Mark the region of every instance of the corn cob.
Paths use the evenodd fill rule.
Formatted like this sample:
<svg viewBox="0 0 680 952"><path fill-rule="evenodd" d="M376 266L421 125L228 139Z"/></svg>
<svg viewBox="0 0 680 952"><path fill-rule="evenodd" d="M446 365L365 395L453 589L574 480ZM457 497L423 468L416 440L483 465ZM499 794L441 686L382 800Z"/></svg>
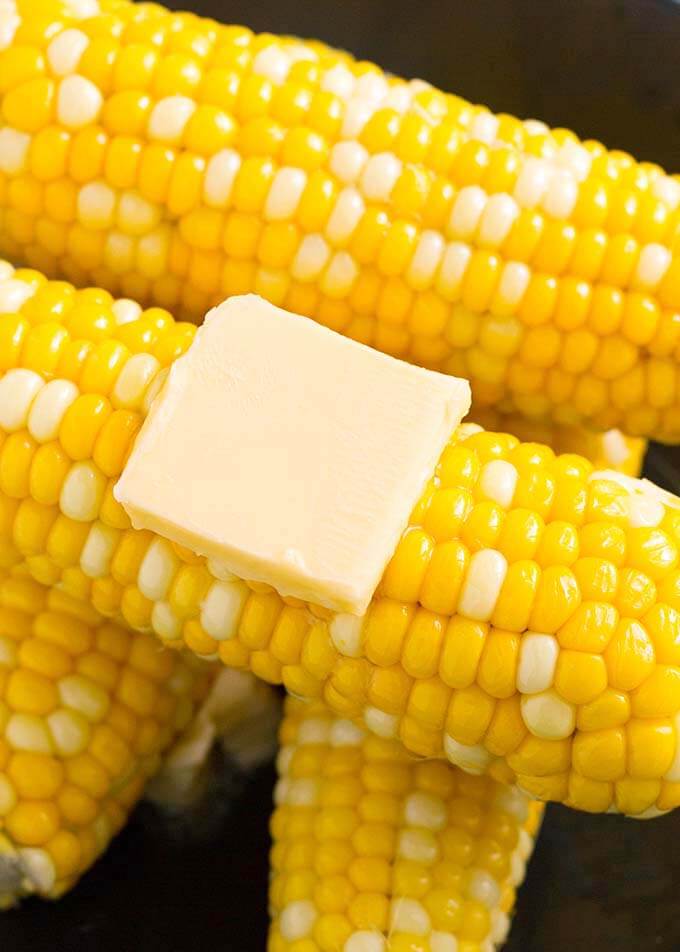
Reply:
<svg viewBox="0 0 680 952"><path fill-rule="evenodd" d="M655 166L538 122L494 114L417 81L405 82L317 43L284 39L124 0L4 0L0 19L0 252L49 274L95 285L199 319L213 302L250 290L387 352L472 380L475 405L569 425L584 424L672 442L680 439L680 257L676 254L680 201L680 182Z"/></svg>
<svg viewBox="0 0 680 952"><path fill-rule="evenodd" d="M554 425L534 421L514 415L506 415L489 408L477 411L473 408L468 419L487 430L512 434L523 442L538 442L549 446L556 454L575 453L586 457L596 469L613 469L630 476L640 476L647 447L647 441L639 438L627 437L615 428L603 433L579 427Z"/></svg>
<svg viewBox="0 0 680 952"><path fill-rule="evenodd" d="M111 299L105 292L75 289L7 266L0 287L5 312L0 318L0 565L22 565L40 584L55 585L135 630L154 630L163 640L250 671L303 697L322 696L335 713L362 720L378 734L400 737L409 750L517 781L531 794L589 810L649 815L680 804L680 556L678 499L620 473L596 472L586 460L465 424L452 438L401 539L365 617L333 615L225 574L219 566L147 532L135 531L111 492L166 366L190 345L195 326L175 324L166 312Z"/></svg>
<svg viewBox="0 0 680 952"><path fill-rule="evenodd" d="M270 898L273 919L268 952L492 952L506 939L517 886L521 884L541 818L542 806L515 789L435 761L419 762L409 758L399 744L369 735L348 721L333 716L321 703L306 705L289 698L281 731L280 778L275 791L276 808L272 821L272 876Z"/></svg>
<svg viewBox="0 0 680 952"><path fill-rule="evenodd" d="M161 755L189 724L209 685L208 669L176 653L158 650L157 641L147 634L134 634L104 620L89 606L55 590L46 589L26 576L13 578L2 573L0 589L0 909L31 893L54 899L70 888L106 848L141 794L147 779L158 769Z"/></svg>

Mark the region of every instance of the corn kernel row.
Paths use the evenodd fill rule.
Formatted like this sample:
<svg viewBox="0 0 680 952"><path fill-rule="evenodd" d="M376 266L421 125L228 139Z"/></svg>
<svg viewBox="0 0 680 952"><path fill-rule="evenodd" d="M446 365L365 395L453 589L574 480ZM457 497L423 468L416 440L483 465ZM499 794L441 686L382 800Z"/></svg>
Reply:
<svg viewBox="0 0 680 952"><path fill-rule="evenodd" d="M587 460L465 424L453 436L400 541L364 619L331 614L230 575L220 566L150 533L133 529L111 491L166 366L192 342L193 325L175 325L167 313L113 300L104 292L74 289L19 270L7 278L17 310L0 317L0 353L5 372L0 381L0 557L4 565L21 565L40 583L54 585L136 630L154 630L163 640L250 671L303 697L322 696L334 712L361 720L379 735L400 738L409 750L510 779L540 798L560 800L584 809L648 815L680 803L680 515L678 499L621 473L595 470Z"/></svg>
<svg viewBox="0 0 680 952"><path fill-rule="evenodd" d="M522 881L543 808L517 790L436 761L419 762L409 758L399 744L372 736L350 722L333 716L323 704L304 704L289 698L282 730L272 831L273 841L270 898L273 918L268 951L369 952L492 952L506 939L517 888Z"/></svg>
<svg viewBox="0 0 680 952"><path fill-rule="evenodd" d="M516 415L501 414L492 408L477 410L473 407L467 420L475 423L487 430L512 434L523 442L536 442L546 444L557 454L576 453L587 458L596 469L613 469L630 476L640 476L647 447L647 441L640 438L627 437L618 430L613 429L603 433L579 427L553 425L530 420Z"/></svg>
<svg viewBox="0 0 680 952"><path fill-rule="evenodd" d="M122 825L172 741L188 726L206 694L209 682L206 668L174 652L159 650L157 641L148 634L132 633L101 618L91 607L57 591L44 588L27 576L12 577L3 572L0 578L0 908L11 904L23 895L34 893L54 899L70 888L104 850Z"/></svg>
<svg viewBox="0 0 680 952"><path fill-rule="evenodd" d="M199 319L213 302L249 290L390 353L471 379L476 405L574 426L578 423L671 441L680 440L680 259L677 255L680 183L657 167L536 122L495 115L417 81L405 82L321 45L270 36L122 0L66 4L55 1L7 0L0 37L0 252L50 274L101 287Z"/></svg>

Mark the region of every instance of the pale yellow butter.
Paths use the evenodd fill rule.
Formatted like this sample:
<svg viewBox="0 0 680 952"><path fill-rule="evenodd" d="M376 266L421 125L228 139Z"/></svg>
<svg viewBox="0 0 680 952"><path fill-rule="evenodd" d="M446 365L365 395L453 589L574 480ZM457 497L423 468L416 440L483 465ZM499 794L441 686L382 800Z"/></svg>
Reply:
<svg viewBox="0 0 680 952"><path fill-rule="evenodd" d="M471 402L468 382L411 366L249 295L233 298L211 311L187 353L175 363L142 428L114 494L137 528L146 528L218 561L241 578L266 582L279 591L342 612L363 614L440 454Z"/></svg>

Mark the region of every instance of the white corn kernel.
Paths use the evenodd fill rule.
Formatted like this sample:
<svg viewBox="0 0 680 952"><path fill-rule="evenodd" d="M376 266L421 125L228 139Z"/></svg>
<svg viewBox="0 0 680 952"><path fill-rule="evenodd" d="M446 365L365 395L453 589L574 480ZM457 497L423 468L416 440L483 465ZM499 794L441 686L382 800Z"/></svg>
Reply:
<svg viewBox="0 0 680 952"><path fill-rule="evenodd" d="M117 326L121 326L132 322L139 319L142 313L142 308L138 303L130 299L121 298L116 300L113 304L111 308Z"/></svg>
<svg viewBox="0 0 680 952"><path fill-rule="evenodd" d="M397 855L402 858L426 865L432 865L439 858L439 848L437 840L430 831L422 829L404 828L400 833L397 845Z"/></svg>
<svg viewBox="0 0 680 952"><path fill-rule="evenodd" d="M660 175L652 182L651 191L654 197L659 199L665 203L673 212L680 203L680 183L669 176L664 175Z"/></svg>
<svg viewBox="0 0 680 952"><path fill-rule="evenodd" d="M491 460L482 467L479 482L479 489L482 496L496 502L505 509L509 509L512 503L519 475L515 466L507 461L501 460Z"/></svg>
<svg viewBox="0 0 680 952"><path fill-rule="evenodd" d="M22 750L34 753L51 754L53 749L49 734L43 720L35 715L23 714L12 714L5 727L4 736L9 746L15 750Z"/></svg>
<svg viewBox="0 0 680 952"><path fill-rule="evenodd" d="M505 785L499 788L494 800L494 806L512 816L517 822L521 824L525 823L529 813L529 799L518 787Z"/></svg>
<svg viewBox="0 0 680 952"><path fill-rule="evenodd" d="M224 582L233 582L238 580L238 577L221 562L216 559L212 558L206 560L206 566L210 574L215 578Z"/></svg>
<svg viewBox="0 0 680 952"><path fill-rule="evenodd" d="M356 140L359 136L364 127L375 111L375 107L369 103L359 98L353 98L347 102L341 130L341 138L348 140Z"/></svg>
<svg viewBox="0 0 680 952"><path fill-rule="evenodd" d="M294 280L307 282L316 280L327 264L331 253L329 246L322 236L317 234L312 234L304 237L299 246L291 266L291 273Z"/></svg>
<svg viewBox="0 0 680 952"><path fill-rule="evenodd" d="M325 227L325 235L331 243L337 246L344 245L349 241L360 222L365 211L365 205L361 194L355 187L347 187L340 192Z"/></svg>
<svg viewBox="0 0 680 952"><path fill-rule="evenodd" d="M120 197L118 205L116 218L118 226L125 234L140 236L150 233L158 224L161 216L160 210L134 191L124 191Z"/></svg>
<svg viewBox="0 0 680 952"><path fill-rule="evenodd" d="M16 31L20 25L21 21L16 13L14 7L0 9L0 51L7 49L11 44L14 38Z"/></svg>
<svg viewBox="0 0 680 952"><path fill-rule="evenodd" d="M63 483L60 496L60 508L63 514L76 521L89 522L93 520L98 516L106 486L106 480L102 473L93 463L86 461L81 461L72 465Z"/></svg>
<svg viewBox="0 0 680 952"><path fill-rule="evenodd" d="M139 353L132 356L125 364L112 390L112 402L115 407L131 409L140 407L148 388L157 375L160 369L160 364L156 358L150 354Z"/></svg>
<svg viewBox="0 0 680 952"><path fill-rule="evenodd" d="M13 176L22 172L25 167L27 154L31 139L29 135L6 125L0 129L0 172Z"/></svg>
<svg viewBox="0 0 680 952"><path fill-rule="evenodd" d="M278 170L275 176L266 199L263 212L265 220L274 221L281 221L293 218L307 183L307 173L299 168L285 167Z"/></svg>
<svg viewBox="0 0 680 952"><path fill-rule="evenodd" d="M493 758L481 745L466 745L457 741L447 733L444 738L444 750L449 761L469 773L480 774L484 772Z"/></svg>
<svg viewBox="0 0 680 952"><path fill-rule="evenodd" d="M413 99L413 93L408 83L400 83L392 85L381 103L382 108L389 109L402 114L406 113L410 107Z"/></svg>
<svg viewBox="0 0 680 952"><path fill-rule="evenodd" d="M559 645L554 635L532 632L528 632L521 638L517 676L517 688L520 693L526 695L542 693L552 686L557 662L559 655Z"/></svg>
<svg viewBox="0 0 680 952"><path fill-rule="evenodd" d="M77 129L95 122L99 115L103 102L102 94L95 84L85 77L75 74L66 77L60 82L57 98L57 117L59 122L68 128Z"/></svg>
<svg viewBox="0 0 680 952"><path fill-rule="evenodd" d="M312 778L299 778L290 781L288 788L286 802L291 806L308 808L313 807L318 803L318 784L316 780Z"/></svg>
<svg viewBox="0 0 680 952"><path fill-rule="evenodd" d="M83 752L89 743L90 733L89 723L81 712L69 709L61 708L48 715L46 719L56 750L60 755L71 757Z"/></svg>
<svg viewBox="0 0 680 952"><path fill-rule="evenodd" d="M96 16L101 12L98 0L64 0L63 5L70 16L75 19L85 19Z"/></svg>
<svg viewBox="0 0 680 952"><path fill-rule="evenodd" d="M381 933L363 930L351 934L345 942L343 948L343 952L386 952L387 946L387 940Z"/></svg>
<svg viewBox="0 0 680 952"><path fill-rule="evenodd" d="M375 707L371 706L367 706L364 710L363 715L364 722L371 732L383 738L390 739L398 736L399 724L399 720L398 716L386 713Z"/></svg>
<svg viewBox="0 0 680 952"><path fill-rule="evenodd" d="M404 897L392 899L390 914L390 931L399 932L415 935L424 936L431 930L430 918L424 906L417 900Z"/></svg>
<svg viewBox="0 0 680 952"><path fill-rule="evenodd" d="M469 899L482 903L492 910L499 904L501 897L501 892L498 883L489 873L484 870L476 868L471 868L468 873L468 878L466 892Z"/></svg>
<svg viewBox="0 0 680 952"><path fill-rule="evenodd" d="M491 913L491 930L490 937L492 942L495 943L495 947L502 945L506 940L510 930L511 921L508 915L499 908L495 908Z"/></svg>
<svg viewBox="0 0 680 952"><path fill-rule="evenodd" d="M346 101L352 96L355 84L355 80L351 70L341 64L339 64L324 72L321 78L320 87L323 91L331 93Z"/></svg>
<svg viewBox="0 0 680 952"><path fill-rule="evenodd" d="M157 140L170 143L178 143L182 136L186 125L196 109L196 103L188 97L179 95L172 95L159 100L154 107L148 120L148 135L151 140Z"/></svg>
<svg viewBox="0 0 680 952"><path fill-rule="evenodd" d="M45 849L31 848L20 848L18 853L24 875L39 894L47 895L53 888L56 880L56 870L50 854Z"/></svg>
<svg viewBox="0 0 680 952"><path fill-rule="evenodd" d="M441 830L445 825L447 818L447 809L440 797L419 791L409 795L404 804L404 819L409 826L422 827L431 830Z"/></svg>
<svg viewBox="0 0 680 952"><path fill-rule="evenodd" d="M432 284L443 257L446 246L445 242L440 233L432 230L426 230L421 233L416 250L410 262L405 276L408 283L416 290L425 290Z"/></svg>
<svg viewBox="0 0 680 952"><path fill-rule="evenodd" d="M578 187L573 177L570 173L562 171L555 174L552 178L542 202L542 207L547 214L556 219L566 220L571 217L578 197Z"/></svg>
<svg viewBox="0 0 680 952"><path fill-rule="evenodd" d="M447 230L450 237L455 238L470 238L475 234L487 202L487 193L478 186L465 186L459 191L454 200L447 225Z"/></svg>
<svg viewBox="0 0 680 952"><path fill-rule="evenodd" d="M513 196L519 205L525 208L534 208L541 202L548 188L553 171L552 167L545 160L534 157L526 159L518 176L514 187Z"/></svg>
<svg viewBox="0 0 680 952"><path fill-rule="evenodd" d="M359 657L362 649L362 633L363 619L358 616L347 614L336 614L331 620L329 628L330 637L339 654L345 657Z"/></svg>
<svg viewBox="0 0 680 952"><path fill-rule="evenodd" d="M108 526L98 520L91 528L80 556L80 566L85 575L91 578L102 578L109 574L110 563L120 538L120 530Z"/></svg>
<svg viewBox="0 0 680 952"><path fill-rule="evenodd" d="M359 274L359 269L353 257L347 252L339 251L332 256L326 269L322 275L319 284L321 292L329 297L340 298L347 296L350 292Z"/></svg>
<svg viewBox="0 0 680 952"><path fill-rule="evenodd" d="M62 379L55 379L45 384L37 395L31 406L27 423L29 431L38 442L47 442L57 439L63 416L80 392L73 382Z"/></svg>
<svg viewBox="0 0 680 952"><path fill-rule="evenodd" d="M508 566L507 561L501 553L492 549L482 549L472 555L459 597L458 612L464 617L480 621L488 621L492 615L507 573Z"/></svg>
<svg viewBox="0 0 680 952"><path fill-rule="evenodd" d="M158 601L165 598L172 582L180 566L180 562L171 545L165 539L157 538L151 542L141 563L137 577L137 585L142 594L152 601Z"/></svg>
<svg viewBox="0 0 680 952"><path fill-rule="evenodd" d="M83 54L89 45L90 39L83 31L74 28L65 30L57 35L49 44L47 48L47 59L52 73L57 76L64 76L76 72L78 65Z"/></svg>
<svg viewBox="0 0 680 952"><path fill-rule="evenodd" d="M480 243L488 247L499 247L506 239L519 213L519 207L513 198L506 194L501 193L490 196L482 214L479 226L478 238Z"/></svg>
<svg viewBox="0 0 680 952"><path fill-rule="evenodd" d="M349 746L354 747L359 746L364 740L366 736L365 732L362 728L348 720L344 719L333 719L330 728L329 742L332 747L345 747Z"/></svg>
<svg viewBox="0 0 680 952"><path fill-rule="evenodd" d="M355 88L355 98L374 104L382 103L389 90L388 84L385 78L381 72L377 70L373 70L362 74L357 78Z"/></svg>
<svg viewBox="0 0 680 952"><path fill-rule="evenodd" d="M105 717L110 705L109 697L102 687L89 678L79 674L70 674L60 679L58 683L58 689L61 702L66 708L70 708L84 716L90 722L97 723Z"/></svg>
<svg viewBox="0 0 680 952"><path fill-rule="evenodd" d="M665 514L665 509L663 504L660 500L655 498L650 494L639 494L635 493L628 497L628 503L629 523L632 528L643 527L654 527L659 526L663 519Z"/></svg>
<svg viewBox="0 0 680 952"><path fill-rule="evenodd" d="M241 165L241 159L238 153L231 149L223 149L211 157L207 164L203 186L203 195L206 206L217 208L224 208L228 206L234 182Z"/></svg>
<svg viewBox="0 0 680 952"><path fill-rule="evenodd" d="M368 160L361 177L360 186L363 193L370 201L387 202L394 186L402 170L402 162L392 153L385 152L374 155Z"/></svg>
<svg viewBox="0 0 680 952"><path fill-rule="evenodd" d="M511 313L515 312L525 293L531 277L531 272L528 266L520 262L506 262L502 270L500 280L495 294L505 310Z"/></svg>
<svg viewBox="0 0 680 952"><path fill-rule="evenodd" d="M293 62L286 52L274 45L272 45L261 50L255 57L252 64L252 69L253 73L263 76L277 84L283 83L287 77Z"/></svg>
<svg viewBox="0 0 680 952"><path fill-rule="evenodd" d="M0 315L5 314L16 313L20 311L24 303L35 294L36 288L32 285L26 282L16 279L10 279L0 283Z"/></svg>
<svg viewBox="0 0 680 952"><path fill-rule="evenodd" d="M233 582L215 581L207 592L202 604L200 619L201 625L208 635L218 640L225 640L234 637L238 630L239 622L249 596L249 588L243 583L237 581Z"/></svg>
<svg viewBox="0 0 680 952"><path fill-rule="evenodd" d="M331 150L329 164L330 170L341 182L349 184L357 181L361 175L364 167L368 161L369 155L366 149L356 141L343 141L335 144Z"/></svg>
<svg viewBox="0 0 680 952"><path fill-rule="evenodd" d="M182 624L180 620L173 611L169 603L165 601L157 601L153 607L151 617L151 624L153 629L160 638L167 640L174 640L180 637L182 632Z"/></svg>
<svg viewBox="0 0 680 952"><path fill-rule="evenodd" d="M490 112L480 111L474 118L469 129L469 135L471 139L483 142L489 145L493 144L496 138L499 124L498 118Z"/></svg>
<svg viewBox="0 0 680 952"><path fill-rule="evenodd" d="M553 690L548 690L539 694L526 695L521 698L521 712L524 723L533 735L542 739L551 740L556 740L568 737L572 734L575 726L575 710L573 705L565 701Z"/></svg>
<svg viewBox="0 0 680 952"><path fill-rule="evenodd" d="M602 437L603 454L606 460L613 466L620 466L627 460L630 455L630 451L625 438L619 429L613 429L606 432Z"/></svg>
<svg viewBox="0 0 680 952"><path fill-rule="evenodd" d="M671 251L663 245L656 243L650 243L641 248L634 274L634 283L642 288L652 290L660 283L672 261Z"/></svg>
<svg viewBox="0 0 680 952"><path fill-rule="evenodd" d="M571 173L577 181L583 181L589 173L591 165L591 158L589 153L583 146L576 142L572 141L567 141L560 148L555 159L556 164Z"/></svg>
<svg viewBox="0 0 680 952"><path fill-rule="evenodd" d="M309 934L317 917L317 910L310 900L299 900L290 903L282 909L279 919L279 928L281 935L286 941L291 942L303 938Z"/></svg>
<svg viewBox="0 0 680 952"><path fill-rule="evenodd" d="M113 189L104 182L93 182L85 185L79 190L77 201L77 210L78 218L86 227L103 230L110 228L114 220L116 201L116 195Z"/></svg>
<svg viewBox="0 0 680 952"><path fill-rule="evenodd" d="M302 721L299 727L297 734L296 741L298 745L305 745L310 744L315 745L328 743L330 732L330 721L319 717L314 719L310 717Z"/></svg>
<svg viewBox="0 0 680 952"><path fill-rule="evenodd" d="M456 937L450 933L439 931L433 931L429 936L431 952L457 952L458 948L458 942Z"/></svg>
<svg viewBox="0 0 680 952"><path fill-rule="evenodd" d="M435 288L446 300L453 301L457 298L468 266L472 255L472 250L469 245L461 242L450 242L446 247L441 265L435 280Z"/></svg>
<svg viewBox="0 0 680 952"><path fill-rule="evenodd" d="M33 371L22 368L15 368L6 372L0 379L0 427L7 432L18 431L26 426L32 404L44 384L43 378Z"/></svg>

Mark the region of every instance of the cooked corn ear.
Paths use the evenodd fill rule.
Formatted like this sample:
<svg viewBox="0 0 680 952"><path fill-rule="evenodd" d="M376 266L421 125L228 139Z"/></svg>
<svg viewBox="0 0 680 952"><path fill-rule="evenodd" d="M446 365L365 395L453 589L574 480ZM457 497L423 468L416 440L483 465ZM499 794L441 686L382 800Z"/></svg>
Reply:
<svg viewBox="0 0 680 952"><path fill-rule="evenodd" d="M399 737L409 750L517 781L531 794L589 810L648 815L680 805L680 502L650 484L610 470L598 471L585 459L465 424L454 434L401 539L364 619L332 614L224 573L219 566L147 532L135 531L111 492L165 368L190 345L195 328L156 308L144 311L129 301L114 301L105 291L81 290L6 266L0 292L6 303L0 322L0 561L7 566L22 565L37 582L59 587L133 629L154 630L163 640L287 686L296 695L323 698L335 713L361 720L382 737Z"/></svg>
<svg viewBox="0 0 680 952"><path fill-rule="evenodd" d="M188 726L205 697L210 681L209 668L179 653L160 649L157 640L148 634L130 632L100 617L92 607L57 590L45 588L26 576L12 577L3 572L0 578L0 909L31 893L54 899L69 889L105 849L122 826L150 776L159 769L161 757Z"/></svg>
<svg viewBox="0 0 680 952"><path fill-rule="evenodd" d="M249 290L392 354L472 380L475 405L568 425L584 424L672 442L680 441L680 257L678 253L680 182L653 165L543 124L491 113L419 81L406 82L315 42L281 38L125 0L5 0L0 11L0 251L10 258L80 285L90 283L198 320L215 301Z"/></svg>
<svg viewBox="0 0 680 952"><path fill-rule="evenodd" d="M400 744L370 735L347 720L335 717L321 703L305 704L289 698L282 728L272 832L271 928L268 952L290 952L304 949L335 952L492 952L506 939L517 887L522 883L542 814L542 806L516 790L487 778L470 776L458 769L437 761L420 762L408 757Z"/></svg>

